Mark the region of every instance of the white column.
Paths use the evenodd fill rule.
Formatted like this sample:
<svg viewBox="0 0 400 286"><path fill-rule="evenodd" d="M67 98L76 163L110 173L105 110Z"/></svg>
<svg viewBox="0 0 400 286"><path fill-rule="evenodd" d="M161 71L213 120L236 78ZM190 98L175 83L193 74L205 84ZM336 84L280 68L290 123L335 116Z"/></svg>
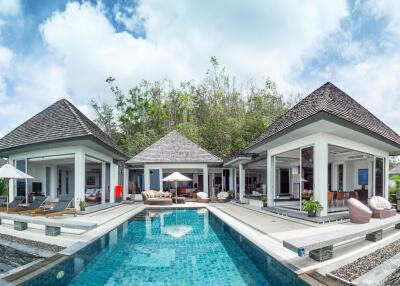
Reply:
<svg viewBox="0 0 400 286"><path fill-rule="evenodd" d="M106 167L106 162L102 161L101 164L101 198L101 203L103 204L105 203L106 195L106 174L107 176Z"/></svg>
<svg viewBox="0 0 400 286"><path fill-rule="evenodd" d="M204 168L203 166L203 192L207 193L208 195L208 167L207 164Z"/></svg>
<svg viewBox="0 0 400 286"><path fill-rule="evenodd" d="M274 158L272 158L272 156L268 154L267 157L267 205L270 207L274 206L274 202L275 194L274 196L275 191L274 184L275 181L274 174L275 167Z"/></svg>
<svg viewBox="0 0 400 286"><path fill-rule="evenodd" d="M146 191L150 190L150 171L147 165L144 165L144 190Z"/></svg>
<svg viewBox="0 0 400 286"><path fill-rule="evenodd" d="M16 180L14 179L9 179L8 181L9 187L8 185L8 190L6 190L10 193L8 193L9 197L9 202L13 201L13 200L15 196L15 192Z"/></svg>
<svg viewBox="0 0 400 286"><path fill-rule="evenodd" d="M162 191L163 191L163 180L162 182L163 176L163 169L161 168L159 168L159 190Z"/></svg>
<svg viewBox="0 0 400 286"><path fill-rule="evenodd" d="M57 166L51 166L51 172L50 177L51 175L50 182L50 199L56 199L57 197L57 177L58 179L57 172Z"/></svg>
<svg viewBox="0 0 400 286"><path fill-rule="evenodd" d="M85 199L85 156L84 151L80 150L76 152L75 153L75 160L74 158L75 164L74 174L75 179L74 194L75 209L79 210L79 204L81 200L84 201Z"/></svg>
<svg viewBox="0 0 400 286"><path fill-rule="evenodd" d="M243 164L239 164L239 199L241 203L243 201L243 197L245 192L245 171L243 167Z"/></svg>
<svg viewBox="0 0 400 286"><path fill-rule="evenodd" d="M383 194L386 199L390 198L389 197L389 162L390 158L389 156L385 156L384 159L385 159L384 166L384 187Z"/></svg>
<svg viewBox="0 0 400 286"><path fill-rule="evenodd" d="M215 173L212 173L211 176L211 186L212 196L215 196Z"/></svg>
<svg viewBox="0 0 400 286"><path fill-rule="evenodd" d="M118 165L113 163L111 163L110 166L110 202L113 203L115 202L115 187L118 183Z"/></svg>
<svg viewBox="0 0 400 286"><path fill-rule="evenodd" d="M327 199L328 185L328 180L327 176L328 172L328 144L323 138L319 138L316 142L314 149L314 198L321 203L324 209L321 212L321 216L326 216L328 213L328 203Z"/></svg>
<svg viewBox="0 0 400 286"><path fill-rule="evenodd" d="M233 190L234 186L233 188L233 170L231 167L229 170L229 190Z"/></svg>
<svg viewBox="0 0 400 286"><path fill-rule="evenodd" d="M233 182L234 194L234 198L237 199L237 179L236 172L236 168L234 168L233 171Z"/></svg>
<svg viewBox="0 0 400 286"><path fill-rule="evenodd" d="M129 179L129 169L125 167L124 166L124 170L123 187L123 198L125 201L128 196Z"/></svg>

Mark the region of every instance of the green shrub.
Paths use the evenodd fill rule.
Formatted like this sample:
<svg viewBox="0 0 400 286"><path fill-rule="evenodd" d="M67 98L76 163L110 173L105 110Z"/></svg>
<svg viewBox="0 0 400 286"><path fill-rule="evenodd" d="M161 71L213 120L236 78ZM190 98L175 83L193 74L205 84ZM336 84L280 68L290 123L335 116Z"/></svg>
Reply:
<svg viewBox="0 0 400 286"><path fill-rule="evenodd" d="M312 197L308 200L304 200L302 203L302 208L304 211L311 212L317 212L323 210L323 206L316 200Z"/></svg>
<svg viewBox="0 0 400 286"><path fill-rule="evenodd" d="M395 187L391 187L390 189L389 187L389 200L390 202L395 204L396 202L397 204L396 195L397 190L399 190L399 189Z"/></svg>
<svg viewBox="0 0 400 286"><path fill-rule="evenodd" d="M5 179L0 179L0 196L6 196L7 194L7 185Z"/></svg>

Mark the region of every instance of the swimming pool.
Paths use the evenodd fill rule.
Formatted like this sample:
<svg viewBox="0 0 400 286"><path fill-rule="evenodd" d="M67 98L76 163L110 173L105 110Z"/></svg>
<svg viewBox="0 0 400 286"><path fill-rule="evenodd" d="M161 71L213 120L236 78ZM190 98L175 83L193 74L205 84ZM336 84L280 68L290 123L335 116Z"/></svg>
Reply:
<svg viewBox="0 0 400 286"><path fill-rule="evenodd" d="M107 234L40 275L29 281L24 285L305 285L296 275L235 231L206 209L192 209L146 210Z"/></svg>

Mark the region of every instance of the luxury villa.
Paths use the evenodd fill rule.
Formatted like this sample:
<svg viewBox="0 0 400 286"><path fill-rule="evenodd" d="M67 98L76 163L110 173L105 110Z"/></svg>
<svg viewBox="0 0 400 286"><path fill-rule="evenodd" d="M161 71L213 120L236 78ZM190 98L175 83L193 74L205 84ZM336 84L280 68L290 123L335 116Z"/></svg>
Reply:
<svg viewBox="0 0 400 286"><path fill-rule="evenodd" d="M16 180L10 182L11 198L16 195L25 195L30 198L37 193L42 193L52 199L62 196L73 197L73 205L78 209L80 201L88 199L87 192L93 194L90 204L110 204L125 198L132 194L139 194L144 190L165 190L171 186L161 180L167 175L177 170L193 180L181 186L179 193L191 197L195 191L202 191L212 196L222 191L234 190L234 196L243 203L250 202L261 195L268 195L268 207L301 211L301 200L312 196L325 207L319 215L324 216L346 210L345 199L354 196L365 202L373 195L388 197L389 156L400 155L400 136L344 92L328 82L307 96L274 123L245 149L224 161L195 143L179 132L173 131L130 159L116 146L112 139L69 102L63 98L30 119L0 139L0 157L6 158L17 168L33 176L34 180ZM124 186L120 195L114 191L116 185ZM337 191L345 193L343 198L337 197Z"/></svg>

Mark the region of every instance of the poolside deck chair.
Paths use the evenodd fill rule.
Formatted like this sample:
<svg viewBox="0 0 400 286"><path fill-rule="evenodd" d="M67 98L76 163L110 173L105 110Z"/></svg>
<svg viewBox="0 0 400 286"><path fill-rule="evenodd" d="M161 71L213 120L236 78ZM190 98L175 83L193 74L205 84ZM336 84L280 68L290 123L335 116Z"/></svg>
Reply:
<svg viewBox="0 0 400 286"><path fill-rule="evenodd" d="M6 206L1 207L0 210L1 211L10 211L19 209L19 205L25 201L25 196L16 196L13 201L8 204L8 210Z"/></svg>
<svg viewBox="0 0 400 286"><path fill-rule="evenodd" d="M209 198L207 193L203 192L198 192L197 195L197 202L204 203L208 203L210 202L210 198Z"/></svg>
<svg viewBox="0 0 400 286"><path fill-rule="evenodd" d="M33 216L42 216L47 218L50 217L57 216L61 216L65 214L68 210L68 206L71 204L72 200L72 198L60 198L58 202L56 204L53 209L49 210L40 211L32 213L30 214Z"/></svg>
<svg viewBox="0 0 400 286"><path fill-rule="evenodd" d="M44 203L47 199L47 197L43 196L37 196L33 202L28 205L28 207L20 208L7 211L10 213L14 213L21 214L35 212L42 211L44 210L42 207Z"/></svg>

